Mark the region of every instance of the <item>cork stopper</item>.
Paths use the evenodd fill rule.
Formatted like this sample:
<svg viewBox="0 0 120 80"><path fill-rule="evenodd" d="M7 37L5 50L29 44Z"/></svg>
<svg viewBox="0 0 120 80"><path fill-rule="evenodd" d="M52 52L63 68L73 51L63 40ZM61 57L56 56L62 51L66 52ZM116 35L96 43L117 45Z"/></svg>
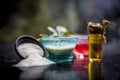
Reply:
<svg viewBox="0 0 120 80"><path fill-rule="evenodd" d="M91 34L100 34L104 35L105 34L105 30L109 22L108 20L103 20L101 24L100 23L96 23L90 22L88 24L88 33Z"/></svg>
<svg viewBox="0 0 120 80"><path fill-rule="evenodd" d="M89 35L90 34L101 34L103 39L103 43L106 43L106 37L104 36L105 34L105 30L109 22L109 21L105 19L101 21L103 22L100 24L101 23L97 23L89 22L87 27Z"/></svg>

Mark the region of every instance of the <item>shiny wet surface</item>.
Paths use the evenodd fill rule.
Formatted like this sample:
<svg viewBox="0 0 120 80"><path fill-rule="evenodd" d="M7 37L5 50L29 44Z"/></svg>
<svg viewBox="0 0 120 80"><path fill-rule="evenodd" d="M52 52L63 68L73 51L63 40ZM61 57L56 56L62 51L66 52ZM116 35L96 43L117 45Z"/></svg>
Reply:
<svg viewBox="0 0 120 80"><path fill-rule="evenodd" d="M103 57L106 58L102 60L105 60L101 63L89 63L85 60L76 60L75 62L69 63L56 64L47 66L34 67L24 68L18 68L10 66L2 65L0 67L0 80L8 80L6 79L13 80L119 80L120 78L119 76L120 72L120 67L119 69L120 63L120 56L116 56L112 55L108 57Z"/></svg>
<svg viewBox="0 0 120 80"><path fill-rule="evenodd" d="M112 50L112 48L111 46L103 47L103 52L102 63L88 63L87 58L82 60L78 59L75 59L74 62L70 63L66 63L50 65L46 66L35 67L23 68L19 68L13 67L11 66L19 61L18 57L13 56L12 54L15 54L13 50L11 49L14 47L8 46L8 48L4 48L5 50L6 51L1 50L0 53L1 53L0 60L0 80L120 80L120 52L119 54L118 50ZM9 56L6 55L9 53ZM10 50L9 52L6 50ZM2 47L4 47L3 44Z"/></svg>
<svg viewBox="0 0 120 80"><path fill-rule="evenodd" d="M77 65L76 63L72 64L74 63L60 63L62 64L57 64L46 66L35 67L23 68L19 68L7 66L8 67L2 66L0 67L0 71L1 77L0 75L0 80L4 80L8 79L13 80L82 80L80 79L84 80L88 80L88 74L87 63Z"/></svg>

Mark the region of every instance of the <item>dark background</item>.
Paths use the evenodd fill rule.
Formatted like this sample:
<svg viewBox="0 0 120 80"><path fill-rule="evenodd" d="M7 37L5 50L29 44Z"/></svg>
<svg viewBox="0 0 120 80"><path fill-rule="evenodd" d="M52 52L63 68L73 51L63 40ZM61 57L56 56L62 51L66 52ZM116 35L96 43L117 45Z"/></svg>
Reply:
<svg viewBox="0 0 120 80"><path fill-rule="evenodd" d="M116 54L120 54L119 50L120 42L119 43L120 35L120 0L1 0L0 3L0 61L3 60L6 62L9 61L14 62L19 61L19 57L16 54L14 50L14 43L17 37L24 34L31 35L37 38L40 33L51 34L47 29L48 25L49 26L55 27L59 25L64 26L69 30L79 34L87 34L87 23L90 21L96 22L100 22L104 19L108 19L110 22L110 23L106 30L107 43L103 46L103 55L110 55L114 53Z"/></svg>

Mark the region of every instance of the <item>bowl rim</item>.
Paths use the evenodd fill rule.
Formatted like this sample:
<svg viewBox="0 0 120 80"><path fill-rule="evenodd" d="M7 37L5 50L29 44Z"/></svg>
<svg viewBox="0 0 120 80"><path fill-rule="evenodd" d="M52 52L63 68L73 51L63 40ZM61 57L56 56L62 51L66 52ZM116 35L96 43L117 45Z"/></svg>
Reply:
<svg viewBox="0 0 120 80"><path fill-rule="evenodd" d="M16 39L16 40L14 44L14 48L17 54L20 58L20 59L24 59L24 57L20 55L19 51L18 51L17 47L22 44L24 43L26 43L21 41L24 39L25 40L26 39L27 41L27 39L32 41L30 42L26 42L27 43L33 43L41 47L43 51L43 57L45 57L46 56L44 47L40 44L42 43L39 43L35 37L28 35L22 35L20 36Z"/></svg>
<svg viewBox="0 0 120 80"><path fill-rule="evenodd" d="M55 36L51 37L47 36L49 37L42 37L41 40L49 40L62 39L78 39L78 37L77 36L73 37L69 36Z"/></svg>

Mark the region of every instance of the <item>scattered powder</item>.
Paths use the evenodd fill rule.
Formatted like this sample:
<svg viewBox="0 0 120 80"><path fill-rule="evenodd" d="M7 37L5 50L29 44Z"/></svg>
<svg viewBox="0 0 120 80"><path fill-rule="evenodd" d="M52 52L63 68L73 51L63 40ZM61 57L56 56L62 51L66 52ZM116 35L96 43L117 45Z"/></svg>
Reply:
<svg viewBox="0 0 120 80"><path fill-rule="evenodd" d="M39 46L35 44L31 43L23 43L25 44L21 44L20 47L19 45L17 49L21 56L25 58L26 59L24 59L14 66L19 67L26 67L35 66L39 66L52 64L55 63L51 61L44 57L42 57L44 53L43 49Z"/></svg>
<svg viewBox="0 0 120 80"><path fill-rule="evenodd" d="M20 45L19 45L17 49L21 56L25 58L27 57L31 54L37 54L41 56L43 56L44 52L42 48L39 46L35 44L31 43L25 43Z"/></svg>

